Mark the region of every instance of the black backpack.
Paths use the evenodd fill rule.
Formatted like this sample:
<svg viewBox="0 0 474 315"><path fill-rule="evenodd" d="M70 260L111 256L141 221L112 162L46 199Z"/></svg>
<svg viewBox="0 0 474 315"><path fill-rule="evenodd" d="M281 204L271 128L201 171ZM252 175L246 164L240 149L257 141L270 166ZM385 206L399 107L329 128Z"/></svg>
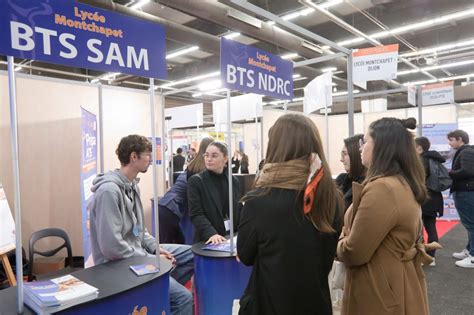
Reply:
<svg viewBox="0 0 474 315"><path fill-rule="evenodd" d="M427 188L433 191L437 192L441 192L450 188L452 184L452 180L449 175L448 171L444 165L439 162L432 159L428 159L429 161L429 166L430 174L426 180L426 184Z"/></svg>

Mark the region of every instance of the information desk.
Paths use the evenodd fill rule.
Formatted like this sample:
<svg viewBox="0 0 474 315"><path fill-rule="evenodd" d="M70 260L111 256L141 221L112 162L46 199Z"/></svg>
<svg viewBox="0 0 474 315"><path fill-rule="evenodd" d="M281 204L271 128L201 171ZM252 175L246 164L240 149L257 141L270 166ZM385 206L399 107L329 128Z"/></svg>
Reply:
<svg viewBox="0 0 474 315"><path fill-rule="evenodd" d="M170 307L169 302L169 274L172 267L171 263L168 259L161 258L161 272L142 276L137 276L129 269L130 265L134 265L156 263L156 257L133 257L131 258L110 262L71 273L75 277L99 289L99 294L97 299L71 307L56 314L134 314L134 310L139 314L169 314ZM0 291L0 314L16 314L16 287L12 287ZM36 314L25 305L23 314ZM144 312L146 307L147 312Z"/></svg>
<svg viewBox="0 0 474 315"><path fill-rule="evenodd" d="M195 314L200 315L227 315L232 313L233 299L240 299L246 287L251 274L252 268L244 265L236 261L236 255L224 252L205 250L201 248L205 246L204 242L193 244L192 249L195 255L195 271L194 278L195 294L194 298L195 304Z"/></svg>

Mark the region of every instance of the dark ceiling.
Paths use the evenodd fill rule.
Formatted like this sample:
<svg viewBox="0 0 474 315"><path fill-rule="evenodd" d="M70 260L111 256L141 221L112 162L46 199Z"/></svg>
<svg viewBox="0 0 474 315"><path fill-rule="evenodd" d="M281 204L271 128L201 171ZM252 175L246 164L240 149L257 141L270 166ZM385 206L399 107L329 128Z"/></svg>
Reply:
<svg viewBox="0 0 474 315"><path fill-rule="evenodd" d="M301 46L303 38L295 32L284 27L285 31L268 24L265 18L243 9L227 0L209 0L205 1L189 0L168 0L150 1L137 10L129 8L141 0L101 0L97 1L83 0L81 2L149 19L156 17L167 23L167 54L195 45L199 46L199 50L168 60L168 81L156 80L155 85L160 86L167 83L219 70L219 37L234 31L242 33L235 40L264 49L278 55L296 51L299 55L295 62L317 57L322 55ZM439 18L437 22L420 27L408 28L395 35L391 35L376 39L383 44L400 43L400 55L438 46L463 42L474 39L474 0L359 0L346 0L329 7L330 12L354 28L370 36L385 30L389 31L404 26ZM456 62L466 62L461 66L429 70L427 75L421 72L397 76L396 82L369 85L368 90L363 92L401 87L404 83L455 77L455 86L474 79L474 63L470 63L474 58L474 40L469 45L447 50L406 57L411 65L400 62L398 71L409 70L417 67L438 66ZM337 43L356 38L353 34L316 10L290 20L295 24ZM98 78L105 73L48 64L34 61L26 63L22 60L14 60L25 65L21 72L84 81ZM340 59L295 69L302 79L295 82L295 98L303 96L303 87L326 67L336 67L338 71L334 74L335 92L346 91L346 60ZM252 0L248 2L281 17L310 8L306 0ZM184 92L168 97L166 106L176 106L202 102L207 104L205 113L209 114L212 100L222 98L224 94L192 96L200 91L196 89L190 92ZM119 74L114 80L105 80L101 83L143 89L147 89L148 79ZM261 28L256 28L230 17L226 14L230 7L246 13L265 22ZM389 108L407 106L405 93L389 95ZM344 45L350 49L368 47L373 44L363 41L358 43ZM201 80L185 84L175 84L173 88L181 88L198 84ZM313 0L314 4L325 5L333 0ZM332 112L344 111L345 100L339 100L340 109ZM458 14L449 18L448 14ZM325 45L312 41L319 46ZM294 104L298 108L300 101ZM0 67L5 69L5 62ZM464 77L471 74L471 79Z"/></svg>

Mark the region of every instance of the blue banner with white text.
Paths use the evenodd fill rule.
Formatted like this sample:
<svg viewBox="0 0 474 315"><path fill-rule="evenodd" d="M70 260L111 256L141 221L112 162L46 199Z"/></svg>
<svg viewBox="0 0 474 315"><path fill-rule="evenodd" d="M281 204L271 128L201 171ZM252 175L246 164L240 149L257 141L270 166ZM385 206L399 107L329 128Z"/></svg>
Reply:
<svg viewBox="0 0 474 315"><path fill-rule="evenodd" d="M81 171L81 199L82 219L83 241L85 267L89 267L94 265L92 258L90 246L90 219L87 205L92 195L91 189L93 181L97 174L97 123L96 116L81 107L81 130L82 138Z"/></svg>
<svg viewBox="0 0 474 315"><path fill-rule="evenodd" d="M224 87L245 92L259 94L280 99L289 100L293 99L293 63L263 50L227 39L221 37L220 51L221 55L220 60L220 66L221 80Z"/></svg>
<svg viewBox="0 0 474 315"><path fill-rule="evenodd" d="M117 73L125 73L145 77L166 79L165 44L165 30L163 26L158 24L79 3L71 0L0 0L0 54L50 63Z"/></svg>

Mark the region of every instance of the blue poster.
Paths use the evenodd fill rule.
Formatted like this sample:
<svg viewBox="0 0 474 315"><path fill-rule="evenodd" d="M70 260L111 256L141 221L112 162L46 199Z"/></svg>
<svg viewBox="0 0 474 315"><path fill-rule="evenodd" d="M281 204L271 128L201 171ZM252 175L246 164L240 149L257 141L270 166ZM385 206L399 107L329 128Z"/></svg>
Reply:
<svg viewBox="0 0 474 315"><path fill-rule="evenodd" d="M221 57L220 60L220 66L221 80L224 87L235 90L263 95L275 98L287 100L293 99L293 63L282 58L260 49L227 39L221 37L220 48Z"/></svg>
<svg viewBox="0 0 474 315"><path fill-rule="evenodd" d="M81 122L82 146L81 169L81 197L82 219L83 240L85 264L85 267L93 266L90 245L89 212L87 208L87 205L92 195L91 189L93 181L97 173L97 123L96 116L81 107Z"/></svg>
<svg viewBox="0 0 474 315"><path fill-rule="evenodd" d="M423 136L427 137L431 144L430 150L438 151L446 160L444 166L450 171L452 164L452 160L454 156L455 152L448 144L447 134L452 131L457 129L458 125L455 123L448 123L446 124L423 124ZM440 219L447 220L460 220L454 204L454 201L450 195L449 190L442 192L444 203L444 216Z"/></svg>
<svg viewBox="0 0 474 315"><path fill-rule="evenodd" d="M145 77L166 79L165 44L165 29L161 25L83 4L70 0L0 0L0 54L57 64L117 73L125 73Z"/></svg>

